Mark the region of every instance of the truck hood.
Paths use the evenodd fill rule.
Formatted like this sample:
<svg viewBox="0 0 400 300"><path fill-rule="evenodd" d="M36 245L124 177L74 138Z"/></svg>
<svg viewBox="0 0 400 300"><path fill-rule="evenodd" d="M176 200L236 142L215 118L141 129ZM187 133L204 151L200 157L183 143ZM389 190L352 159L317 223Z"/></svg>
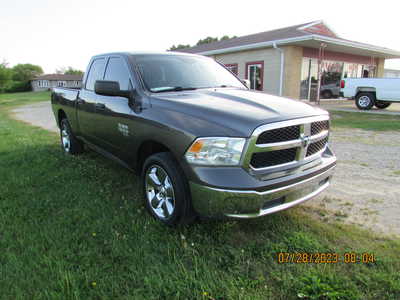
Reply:
<svg viewBox="0 0 400 300"><path fill-rule="evenodd" d="M328 114L325 110L304 103L300 101L275 96L264 93L238 89L222 88L218 89L208 89L185 92L163 93L157 96L152 99L152 104L154 108L160 107L163 111L164 116L168 116L181 124L174 124L178 127L197 130L192 134L199 136L221 135L246 137L250 136L254 129L261 125L286 120L312 116Z"/></svg>

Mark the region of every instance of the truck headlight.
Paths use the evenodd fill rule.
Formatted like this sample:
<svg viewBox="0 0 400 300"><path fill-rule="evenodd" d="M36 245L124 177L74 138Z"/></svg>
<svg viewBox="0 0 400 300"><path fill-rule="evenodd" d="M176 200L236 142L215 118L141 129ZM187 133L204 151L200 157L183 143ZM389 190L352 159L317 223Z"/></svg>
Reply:
<svg viewBox="0 0 400 300"><path fill-rule="evenodd" d="M200 138L196 139L186 152L185 156L188 162L193 164L208 165L212 165L235 166L239 164L246 139L244 138L210 137L206 138Z"/></svg>

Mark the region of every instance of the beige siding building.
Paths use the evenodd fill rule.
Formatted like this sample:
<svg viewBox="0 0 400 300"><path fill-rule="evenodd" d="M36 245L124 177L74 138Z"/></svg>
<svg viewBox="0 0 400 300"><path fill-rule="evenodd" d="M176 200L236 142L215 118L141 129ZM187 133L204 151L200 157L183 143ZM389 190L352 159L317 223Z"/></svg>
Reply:
<svg viewBox="0 0 400 300"><path fill-rule="evenodd" d="M82 88L82 81L83 75L56 74L46 74L36 78L31 81L31 86L33 91L40 91L49 90L52 88L58 87L77 88Z"/></svg>
<svg viewBox="0 0 400 300"><path fill-rule="evenodd" d="M340 38L337 34L322 21L308 23L231 39L178 50L182 52L200 54L212 57L223 64L241 79L248 79L250 83L250 88L256 90L297 99L305 99L314 100L318 98L318 90L320 97L326 98L339 97L339 83L342 78L351 77L383 77L385 59L400 58L400 52L382 47L361 43Z"/></svg>

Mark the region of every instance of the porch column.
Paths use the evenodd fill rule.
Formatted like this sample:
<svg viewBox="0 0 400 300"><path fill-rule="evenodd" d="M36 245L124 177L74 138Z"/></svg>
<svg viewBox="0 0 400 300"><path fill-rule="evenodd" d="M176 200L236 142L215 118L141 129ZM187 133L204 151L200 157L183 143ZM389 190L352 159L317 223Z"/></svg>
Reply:
<svg viewBox="0 0 400 300"><path fill-rule="evenodd" d="M296 99L300 99L300 93L301 73L303 54L303 48L299 46L283 46L281 47L284 51L285 58L283 82L283 92L282 96L291 98Z"/></svg>

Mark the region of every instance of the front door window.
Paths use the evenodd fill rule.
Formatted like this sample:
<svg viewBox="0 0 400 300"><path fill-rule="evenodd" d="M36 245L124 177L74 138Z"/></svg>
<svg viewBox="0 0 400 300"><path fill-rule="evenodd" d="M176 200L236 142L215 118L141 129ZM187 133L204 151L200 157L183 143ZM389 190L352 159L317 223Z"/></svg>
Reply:
<svg viewBox="0 0 400 300"><path fill-rule="evenodd" d="M262 91L263 87L262 83L263 77L263 65L260 63L251 63L247 65L247 70L248 78L250 82L250 89Z"/></svg>

